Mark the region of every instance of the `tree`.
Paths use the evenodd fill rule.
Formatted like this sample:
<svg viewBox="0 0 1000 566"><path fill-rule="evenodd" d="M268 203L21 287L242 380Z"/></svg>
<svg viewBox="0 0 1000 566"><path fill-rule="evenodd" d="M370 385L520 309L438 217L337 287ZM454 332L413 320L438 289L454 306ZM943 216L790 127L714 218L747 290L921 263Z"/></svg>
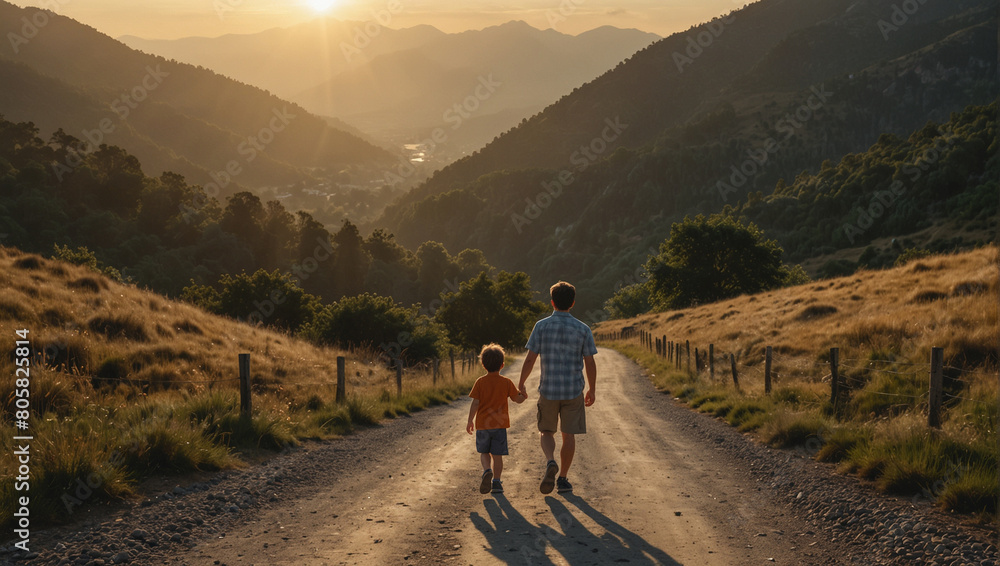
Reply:
<svg viewBox="0 0 1000 566"><path fill-rule="evenodd" d="M459 271L461 279L466 280L474 278L484 271L490 273L493 269L489 264L484 253L478 249L465 249L456 256L455 263Z"/></svg>
<svg viewBox="0 0 1000 566"><path fill-rule="evenodd" d="M145 177L138 159L120 147L103 145L86 159L93 172L94 178L98 184L94 189L94 198L99 206L122 216L129 216L137 210L144 184Z"/></svg>
<svg viewBox="0 0 1000 566"><path fill-rule="evenodd" d="M250 192L243 191L235 194L229 198L219 223L222 229L236 236L253 251L256 259L261 256L260 250L264 239L264 234L262 226L265 216L265 210L259 198Z"/></svg>
<svg viewBox="0 0 1000 566"><path fill-rule="evenodd" d="M615 319L631 318L650 311L649 290L648 285L644 282L630 285L621 288L609 299L605 303L604 308L610 318Z"/></svg>
<svg viewBox="0 0 1000 566"><path fill-rule="evenodd" d="M303 334L315 341L347 348L374 348L390 362L398 357L409 362L435 357L446 346L443 329L425 317L418 316L415 309L404 307L388 297L366 293L361 295L344 298L322 309L315 321Z"/></svg>
<svg viewBox="0 0 1000 566"><path fill-rule="evenodd" d="M782 249L772 240L765 240L762 232L753 224L745 225L730 216L715 215L708 218L700 215L693 219L686 217L683 222L672 224L670 237L659 247L659 254L649 258L644 268L650 276L648 283L651 305L658 309L681 308L720 300L744 294L755 293L782 286L791 276L789 270L781 262Z"/></svg>
<svg viewBox="0 0 1000 566"><path fill-rule="evenodd" d="M257 259L260 266L267 269L273 269L290 265L288 255L289 251L296 243L295 219L278 200L271 200L264 205L264 213L262 222L263 240L260 247L261 253Z"/></svg>
<svg viewBox="0 0 1000 566"><path fill-rule="evenodd" d="M402 262L407 258L408 251L397 243L394 235L381 228L376 228L364 243L364 248L374 260L378 260L387 263Z"/></svg>
<svg viewBox="0 0 1000 566"><path fill-rule="evenodd" d="M194 189L186 183L184 177L175 173L165 172L157 179L150 181L143 190L138 217L138 222L147 231L162 238L170 236L172 232L177 232L178 216L183 212L182 205L190 201L194 194Z"/></svg>
<svg viewBox="0 0 1000 566"><path fill-rule="evenodd" d="M420 298L421 302L428 302L436 298L453 285L449 283L458 276L458 269L444 245L434 241L425 241L417 250L415 255L418 263L418 278Z"/></svg>
<svg viewBox="0 0 1000 566"><path fill-rule="evenodd" d="M534 323L547 309L543 303L533 300L529 277L523 272L512 273L500 272L494 281L486 272L482 272L474 279L461 283L457 292L451 292L443 297L443 306L436 312L436 319L446 327L451 342L464 348L475 350L488 343L495 342L505 346L521 345L525 342Z"/></svg>
<svg viewBox="0 0 1000 566"><path fill-rule="evenodd" d="M349 221L345 220L341 229L333 236L335 263L336 270L334 274L335 288L335 295L339 297L356 295L364 291L364 282L371 263L371 257L364 248L364 241L357 227Z"/></svg>
<svg viewBox="0 0 1000 566"><path fill-rule="evenodd" d="M318 299L302 290L295 282L290 274L282 273L278 270L271 272L260 269L250 276L244 271L236 276L225 274L219 280L217 289L205 286L192 285L183 289L182 298L216 314L221 314L254 324L260 324L292 331L296 331L311 323L320 307Z"/></svg>
<svg viewBox="0 0 1000 566"><path fill-rule="evenodd" d="M331 236L324 226L313 218L308 212L298 211L296 224L297 242L292 246L295 259L292 265L293 271L299 279L301 286L309 292L323 297L328 300L333 300L334 289L333 284L334 262L330 260L332 256L332 249Z"/></svg>

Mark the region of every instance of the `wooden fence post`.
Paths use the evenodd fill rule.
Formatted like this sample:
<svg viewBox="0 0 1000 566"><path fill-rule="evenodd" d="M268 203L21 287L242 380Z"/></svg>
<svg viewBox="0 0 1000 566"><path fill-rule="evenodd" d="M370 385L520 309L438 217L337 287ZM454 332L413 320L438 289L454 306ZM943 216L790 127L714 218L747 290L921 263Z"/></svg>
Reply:
<svg viewBox="0 0 1000 566"><path fill-rule="evenodd" d="M433 384L435 387L438 379L440 359L436 357L432 359L433 368L432 366Z"/></svg>
<svg viewBox="0 0 1000 566"><path fill-rule="evenodd" d="M839 378L838 374L839 356L839 348L833 347L830 350L831 385L831 403L836 408L838 403L839 395Z"/></svg>
<svg viewBox="0 0 1000 566"><path fill-rule="evenodd" d="M701 366L700 365L699 349L696 346L695 351L695 369L696 373L700 373Z"/></svg>
<svg viewBox="0 0 1000 566"><path fill-rule="evenodd" d="M397 397L401 397L402 393L402 381L403 367L402 362L400 358L396 358L395 362L396 368L397 395Z"/></svg>
<svg viewBox="0 0 1000 566"><path fill-rule="evenodd" d="M691 367L691 353L690 342L691 341L687 340L685 342L686 346L687 364L687 369L690 373Z"/></svg>
<svg viewBox="0 0 1000 566"><path fill-rule="evenodd" d="M674 345L673 341L669 341L668 352L668 361L671 362L673 361L673 355Z"/></svg>
<svg viewBox="0 0 1000 566"><path fill-rule="evenodd" d="M453 381L455 380L456 376L455 358L453 349L449 349L449 353L451 365L451 376Z"/></svg>
<svg viewBox="0 0 1000 566"><path fill-rule="evenodd" d="M772 356L772 347L767 345L765 352L765 380L764 384L765 390L765 394L770 394L771 390L771 378Z"/></svg>
<svg viewBox="0 0 1000 566"><path fill-rule="evenodd" d="M667 357L667 340L665 335L662 335L661 340L662 345L663 347L662 352L662 356L665 360Z"/></svg>
<svg viewBox="0 0 1000 566"><path fill-rule="evenodd" d="M709 360L708 360L710 380L714 381L714 344L710 344L709 349Z"/></svg>
<svg viewBox="0 0 1000 566"><path fill-rule="evenodd" d="M731 352L730 356L731 368L734 385L737 390L739 389L739 385L738 378L737 369L735 361L735 356Z"/></svg>
<svg viewBox="0 0 1000 566"><path fill-rule="evenodd" d="M930 374L928 426L935 428L940 428L941 422L941 409L943 398L943 349L935 347L931 351Z"/></svg>
<svg viewBox="0 0 1000 566"><path fill-rule="evenodd" d="M682 348L681 344L678 342L676 345L675 359L676 367L679 371L682 367L681 356Z"/></svg>
<svg viewBox="0 0 1000 566"><path fill-rule="evenodd" d="M240 392L240 407L241 417L251 418L252 414L250 379L250 353L238 354L239 366Z"/></svg>
<svg viewBox="0 0 1000 566"><path fill-rule="evenodd" d="M343 403L346 399L346 358L343 356L337 356L337 378L336 401L338 403Z"/></svg>

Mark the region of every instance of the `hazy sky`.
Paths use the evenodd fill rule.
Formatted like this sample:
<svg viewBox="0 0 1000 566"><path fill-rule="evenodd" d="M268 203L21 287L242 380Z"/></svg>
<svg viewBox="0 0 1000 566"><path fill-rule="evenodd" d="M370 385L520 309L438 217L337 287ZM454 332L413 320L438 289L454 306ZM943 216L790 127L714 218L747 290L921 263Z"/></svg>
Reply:
<svg viewBox="0 0 1000 566"><path fill-rule="evenodd" d="M265 0L15 0L14 4L21 6L59 6L54 11L81 21L113 37L132 35L148 38L173 38L189 36L217 36L229 33L251 33L274 27L288 26L326 14L339 19L360 20L373 19L373 12L391 9L396 12L387 26L397 28L421 24L429 24L448 32L478 29L516 19L523 20L538 28L553 28L561 32L574 34L603 25L640 29L665 36L739 7L750 0L524 0L510 2L465 0L291 0L284 2Z"/></svg>

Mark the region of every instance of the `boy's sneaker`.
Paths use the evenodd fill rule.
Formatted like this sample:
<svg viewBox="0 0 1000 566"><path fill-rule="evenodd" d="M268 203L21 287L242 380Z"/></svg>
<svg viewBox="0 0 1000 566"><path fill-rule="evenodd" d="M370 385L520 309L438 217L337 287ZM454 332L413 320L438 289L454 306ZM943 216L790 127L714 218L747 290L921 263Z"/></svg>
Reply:
<svg viewBox="0 0 1000 566"><path fill-rule="evenodd" d="M558 465L554 460L550 460L547 465L543 478L540 485L540 492L543 494L548 494L552 492L555 484L556 476L558 472Z"/></svg>
<svg viewBox="0 0 1000 566"><path fill-rule="evenodd" d="M569 481L568 481L566 477L559 477L556 482L557 488L557 493L563 493L572 492L573 488Z"/></svg>
<svg viewBox="0 0 1000 566"><path fill-rule="evenodd" d="M492 482L492 493L503 493L504 489L501 480L494 479Z"/></svg>
<svg viewBox="0 0 1000 566"><path fill-rule="evenodd" d="M493 473L491 469L486 469L483 473L481 481L480 490L480 494L485 494L490 493L491 488L491 484L493 477Z"/></svg>

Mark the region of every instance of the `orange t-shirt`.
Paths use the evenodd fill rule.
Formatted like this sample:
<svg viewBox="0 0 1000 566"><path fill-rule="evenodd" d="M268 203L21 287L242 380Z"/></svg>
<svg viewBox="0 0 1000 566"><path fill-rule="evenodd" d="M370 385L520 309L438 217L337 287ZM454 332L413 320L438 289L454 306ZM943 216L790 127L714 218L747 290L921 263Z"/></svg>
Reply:
<svg viewBox="0 0 1000 566"><path fill-rule="evenodd" d="M469 396L480 401L480 405L477 411L475 419L475 426L478 430L510 428L507 398L514 399L519 395L519 391L513 382L508 378L498 374L488 374L477 379Z"/></svg>

